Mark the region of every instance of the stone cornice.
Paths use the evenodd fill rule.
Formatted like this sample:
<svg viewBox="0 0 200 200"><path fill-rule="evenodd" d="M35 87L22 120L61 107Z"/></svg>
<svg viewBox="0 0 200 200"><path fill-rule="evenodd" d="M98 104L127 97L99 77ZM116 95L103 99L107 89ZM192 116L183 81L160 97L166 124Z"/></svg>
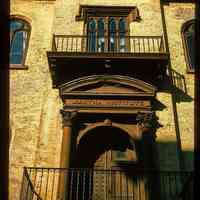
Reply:
<svg viewBox="0 0 200 200"><path fill-rule="evenodd" d="M84 20L88 17L86 16L92 16L97 15L102 16L100 15L105 15L109 16L110 13L110 15L123 16L129 16L131 22L132 21L136 21L140 19L139 12L136 6L113 6L95 5L80 5L79 12L77 16L76 14L76 19L77 21Z"/></svg>

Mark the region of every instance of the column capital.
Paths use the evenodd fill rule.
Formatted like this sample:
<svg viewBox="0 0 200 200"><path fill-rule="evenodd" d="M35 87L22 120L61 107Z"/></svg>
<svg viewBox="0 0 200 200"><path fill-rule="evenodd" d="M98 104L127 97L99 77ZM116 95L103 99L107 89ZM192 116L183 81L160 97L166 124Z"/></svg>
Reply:
<svg viewBox="0 0 200 200"><path fill-rule="evenodd" d="M150 129L154 130L152 129L157 128L155 123L156 121L156 119L155 112L153 111L148 113L143 113L139 112L137 113L136 120L138 125L142 130L142 132L149 131Z"/></svg>
<svg viewBox="0 0 200 200"><path fill-rule="evenodd" d="M62 115L63 121L63 125L64 127L68 126L72 126L72 123L73 119L77 116L78 111L76 110L70 111L66 111L63 109L61 109L60 112Z"/></svg>

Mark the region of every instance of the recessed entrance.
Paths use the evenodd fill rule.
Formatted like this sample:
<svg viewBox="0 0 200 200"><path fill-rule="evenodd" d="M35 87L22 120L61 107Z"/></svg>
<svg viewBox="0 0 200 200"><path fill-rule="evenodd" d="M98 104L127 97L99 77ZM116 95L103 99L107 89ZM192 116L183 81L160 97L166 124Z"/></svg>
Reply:
<svg viewBox="0 0 200 200"><path fill-rule="evenodd" d="M108 170L113 168L113 167L119 165L116 163L129 161L133 163L133 162L137 163L137 156L135 144L132 138L126 133L118 128L113 127L109 126L103 126L101 127L95 128L91 130L86 134L82 137L79 143L77 151L77 161L78 167L82 167L100 169Z"/></svg>
<svg viewBox="0 0 200 200"><path fill-rule="evenodd" d="M145 192L145 184L150 182L143 174L136 173L137 169L142 167L142 163L140 160L140 145L136 142L124 131L118 128L110 126L101 126L93 129L87 132L80 140L77 148L76 163L76 167L81 169L71 174L70 181L72 188L73 188L70 193L70 199L76 199L80 196L86 200L120 200L150 200L149 194Z"/></svg>

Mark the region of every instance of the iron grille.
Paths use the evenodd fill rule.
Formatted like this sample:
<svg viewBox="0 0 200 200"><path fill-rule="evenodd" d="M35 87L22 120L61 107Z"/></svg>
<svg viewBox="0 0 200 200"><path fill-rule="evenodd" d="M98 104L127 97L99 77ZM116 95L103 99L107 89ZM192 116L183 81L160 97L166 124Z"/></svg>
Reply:
<svg viewBox="0 0 200 200"><path fill-rule="evenodd" d="M52 168L25 168L21 196L21 200L61 200L59 192L60 185L60 181L63 177L67 179L67 183L63 192L65 192L68 200L153 200L157 199L162 200L190 200L192 195L193 172L160 171L148 170L117 170L83 169L74 169Z"/></svg>

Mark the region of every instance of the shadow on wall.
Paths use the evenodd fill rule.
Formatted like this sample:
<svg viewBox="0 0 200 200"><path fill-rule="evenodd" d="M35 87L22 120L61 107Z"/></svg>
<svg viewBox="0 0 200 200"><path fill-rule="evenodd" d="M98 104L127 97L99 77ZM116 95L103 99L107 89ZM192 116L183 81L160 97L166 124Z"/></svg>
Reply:
<svg viewBox="0 0 200 200"><path fill-rule="evenodd" d="M159 164L160 169L167 170L179 170L180 168L179 163L181 158L182 160L183 158L184 165L184 169L181 170L192 171L194 170L194 152L192 149L192 147L189 151L187 147L187 149L182 146L182 150L180 150L178 145L176 141L169 141L169 139L166 135L165 141L164 139L161 141L156 141L157 161Z"/></svg>
<svg viewBox="0 0 200 200"><path fill-rule="evenodd" d="M174 98L176 102L190 102L194 99L192 97L188 95L187 91L187 87L184 75L183 75L179 73L173 69L171 69L171 73L172 77L171 76L172 82L171 84L170 79L169 75L168 77L167 75L163 83L162 90L162 91L167 92L172 92L174 94Z"/></svg>
<svg viewBox="0 0 200 200"><path fill-rule="evenodd" d="M103 168L94 168L91 173L83 170L82 174L83 178L79 178L79 186L76 180L73 181L74 185L72 186L76 188L82 185L88 186L85 188L91 188L93 197L97 197L99 194L103 195L107 192L108 195L112 195L113 200L124 197L127 199L133 199L133 197L139 200L152 200L159 196L161 200L171 199L172 196L178 199L179 195L183 195L184 199L190 200L191 198L187 198L186 195L191 194L190 187L186 186L192 182L188 183L191 174L188 172L193 170L193 151L183 150L182 154L187 165L185 172L179 170L179 153L176 139L171 140L166 136L162 141L156 140L154 135L150 132L146 132L140 141L137 141L138 154L139 158L138 163L134 163L129 161L123 162L119 160L115 161L115 164L106 170ZM88 166L93 168L95 163L99 156L110 150L114 150L123 144L128 139L126 134L122 136L123 132L117 132L116 128L113 133L109 132L106 134L107 126L103 129L98 129L96 133L86 137L80 147L81 151L80 150L81 155L79 161L86 164L83 168ZM89 189L84 190L79 188L79 195L85 194L89 200L90 193ZM75 196L77 190L71 192ZM102 137L103 134L107 135L106 139ZM154 161L156 161L157 166L154 165ZM112 181L112 187L110 187L111 182L108 181ZM188 189L187 190L186 194L184 188ZM112 168L112 172L108 171ZM100 149L102 151L96 151Z"/></svg>

